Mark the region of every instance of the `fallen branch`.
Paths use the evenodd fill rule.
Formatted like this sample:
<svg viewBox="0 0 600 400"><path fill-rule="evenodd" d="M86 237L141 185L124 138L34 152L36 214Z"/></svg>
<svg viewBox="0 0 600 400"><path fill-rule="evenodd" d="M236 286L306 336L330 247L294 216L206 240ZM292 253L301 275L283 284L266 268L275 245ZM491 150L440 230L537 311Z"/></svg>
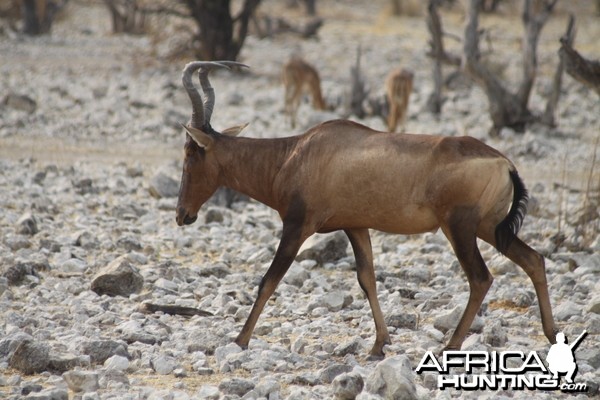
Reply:
<svg viewBox="0 0 600 400"><path fill-rule="evenodd" d="M180 315L189 317L198 315L201 316L215 316L210 312L191 307L178 306L174 305L162 305L150 303L143 303L138 308L139 312L146 314L150 314L158 312L162 312L166 314L173 315Z"/></svg>

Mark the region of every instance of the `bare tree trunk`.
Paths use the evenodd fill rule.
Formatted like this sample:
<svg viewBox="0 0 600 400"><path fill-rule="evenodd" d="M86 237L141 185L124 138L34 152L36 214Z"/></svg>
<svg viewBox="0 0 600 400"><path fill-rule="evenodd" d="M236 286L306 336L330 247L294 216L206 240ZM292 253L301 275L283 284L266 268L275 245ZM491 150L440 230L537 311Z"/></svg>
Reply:
<svg viewBox="0 0 600 400"><path fill-rule="evenodd" d="M467 11L467 21L464 38L463 57L462 65L465 72L475 80L483 89L488 99L490 115L492 119L493 125L489 132L490 136L498 136L502 128L506 126L513 127L517 130L523 130L525 123L530 117L529 111L521 106L517 96L507 91L498 80L479 60L478 31L478 18L480 6L480 0L470 0Z"/></svg>
<svg viewBox="0 0 600 400"><path fill-rule="evenodd" d="M449 54L444 49L442 24L437 10L441 4L441 0L429 0L427 8L428 12L426 20L429 31L431 35L431 39L430 43L431 49L428 55L434 59L433 77L434 83L434 91L429 97L427 103L427 107L429 111L435 114L440 114L444 99L442 96L443 79L442 72L442 64L446 63L457 66L460 65L460 58Z"/></svg>
<svg viewBox="0 0 600 400"><path fill-rule="evenodd" d="M536 54L539 35L544 24L547 20L557 0L525 0L523 19L526 34L523 41L524 47L523 53L524 65L523 79L516 94L509 92L502 84L479 60L478 33L478 15L480 8L481 0L470 0L467 11L467 23L465 29L465 33L462 64L465 72L475 80L485 91L489 104L489 110L493 125L489 132L492 137L498 135L503 127L510 127L519 132L523 131L526 125L535 120L528 108L528 102L536 74L537 62Z"/></svg>
<svg viewBox="0 0 600 400"><path fill-rule="evenodd" d="M484 0L482 3L481 7L481 11L485 12L486 13L495 13L499 4L502 0Z"/></svg>
<svg viewBox="0 0 600 400"><path fill-rule="evenodd" d="M318 0L302 0L302 3L304 3L306 14L309 16L315 16L317 15L316 6L316 1ZM286 7L291 8L298 8L299 6L300 0L287 0L286 3Z"/></svg>
<svg viewBox="0 0 600 400"><path fill-rule="evenodd" d="M363 104L368 95L368 91L366 88L365 80L360 69L361 48L359 44L357 48L356 62L354 67L351 67L351 79L352 83L349 108L351 114L355 115L359 118L364 118L366 114Z"/></svg>
<svg viewBox="0 0 600 400"><path fill-rule="evenodd" d="M401 2L403 0L390 0L391 4L391 9L392 15L397 16L401 15L402 11L402 7Z"/></svg>
<svg viewBox="0 0 600 400"><path fill-rule="evenodd" d="M55 16L65 4L66 0L61 2L49 0L22 0L21 6L23 19L23 33L30 35L39 35L49 33Z"/></svg>
<svg viewBox="0 0 600 400"><path fill-rule="evenodd" d="M554 77L552 91L549 97L544 113L541 117L541 122L546 125L551 126L555 126L555 111L559 101L562 84L562 79L565 61L562 57L559 57L559 62ZM575 20L573 15L570 15L567 29L565 35L561 38L561 42L563 41L571 46L574 40L575 33L574 24Z"/></svg>
<svg viewBox="0 0 600 400"><path fill-rule="evenodd" d="M113 33L131 33L136 34L144 32L145 18L145 10L140 7L137 0L103 0L111 14L112 22L112 29Z"/></svg>
<svg viewBox="0 0 600 400"><path fill-rule="evenodd" d="M544 0L525 0L524 8L522 18L525 29L525 35L523 38L523 60L524 64L523 73L523 79L517 95L521 104L521 108L526 108L535 79L537 70L537 46L540 33L547 20L551 14L557 0L552 0L548 2Z"/></svg>
<svg viewBox="0 0 600 400"><path fill-rule="evenodd" d="M233 17L230 12L230 0L184 0L199 28L199 35L200 44L197 56L203 60L235 60L240 52L248 32L248 24L253 13L260 3L260 0L245 0L241 10L237 16Z"/></svg>
<svg viewBox="0 0 600 400"><path fill-rule="evenodd" d="M316 8L316 0L305 0L306 11L307 15L312 16L316 16L317 13Z"/></svg>

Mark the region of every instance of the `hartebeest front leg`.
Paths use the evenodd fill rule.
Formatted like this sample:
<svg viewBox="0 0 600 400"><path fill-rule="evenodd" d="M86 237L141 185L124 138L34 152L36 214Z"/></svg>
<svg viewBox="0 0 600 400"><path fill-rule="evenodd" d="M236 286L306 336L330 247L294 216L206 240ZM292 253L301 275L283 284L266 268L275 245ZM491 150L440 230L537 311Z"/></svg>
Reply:
<svg viewBox="0 0 600 400"><path fill-rule="evenodd" d="M389 335L378 300L376 289L376 282L373 264L372 248L368 229L355 229L345 231L351 243L355 255L358 281L366 295L370 305L375 323L376 335L376 339L373 347L370 353L369 359L381 359L384 357L383 346L391 343Z"/></svg>
<svg viewBox="0 0 600 400"><path fill-rule="evenodd" d="M266 303L291 265L301 246L304 240L309 236L303 233L303 225L296 223L288 223L284 222L282 237L272 263L267 272L263 277L260 283L258 291L258 296L246 321L244 326L235 341L240 347L246 349L258 319Z"/></svg>
<svg viewBox="0 0 600 400"><path fill-rule="evenodd" d="M470 294L467 305L459 322L449 342L444 350L459 350L486 295L493 282L493 278L488 269L481 255L477 246L477 239L475 231L471 227L477 227L479 221L474 211L470 211L463 213L456 212L449 218L448 225L441 227L449 240L458 259L461 266L465 273L469 283L470 289Z"/></svg>

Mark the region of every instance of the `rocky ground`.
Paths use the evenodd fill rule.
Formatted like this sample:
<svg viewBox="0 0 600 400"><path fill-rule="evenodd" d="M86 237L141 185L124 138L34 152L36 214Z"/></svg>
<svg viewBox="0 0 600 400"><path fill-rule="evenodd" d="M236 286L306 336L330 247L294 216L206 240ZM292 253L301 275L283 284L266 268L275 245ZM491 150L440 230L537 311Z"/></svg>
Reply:
<svg viewBox="0 0 600 400"><path fill-rule="evenodd" d="M266 399L391 398L394 391L408 398L570 398L575 395L538 391L468 392L436 389L436 375L416 375L413 371L427 350L438 352L446 342L468 297L468 285L442 233L405 237L372 232L379 297L393 339L382 362L364 360L375 338L369 306L356 280L351 250L343 235L320 236L309 242L263 312L248 351L231 344L248 314L260 280L274 254L281 228L279 216L261 204L243 201L226 208L219 200L203 206L197 223L181 229L174 222L183 137L178 125L188 119L189 107L178 80L184 61L165 62L169 40L111 35L103 8L74 4L69 18L57 23L52 36L31 39L8 34L0 38L0 397L12 399L235 399ZM381 1L345 7L324 2L325 23L318 40L300 41L291 35L262 40L250 36L240 59L253 68L246 74L216 73L217 107L212 121L218 129L250 120L247 136L276 137L300 132L290 130L282 113L282 89L277 76L282 63L297 46L320 69L326 96L335 101L345 95L356 44L364 46L365 70L373 95L380 94L382 81L390 67L401 64L415 70L416 78L407 127L410 132L478 136L514 160L531 193L530 210L519 236L545 255L550 292L558 327L572 340L585 329L589 334L577 349L578 382L587 382L588 392L574 397L597 396L600 373L600 243L598 232L598 166L592 171L600 127L599 97L566 76L556 129L533 127L523 134L507 131L498 139L489 139L485 96L477 87L465 86L448 92L443 114L437 119L423 110L431 88L426 29L421 17L389 18ZM496 279L463 349L548 352L549 344L543 335L533 286L522 271L484 243L481 251ZM540 76L530 104L542 111L556 60L557 41L565 27L565 6L548 25L540 42ZM585 54L597 57L600 23L579 1L570 4L579 9L577 47ZM518 34L507 28L519 18L513 14L488 18L499 59L518 50ZM344 114L342 105L333 113L315 113L305 104L298 115L303 127ZM518 57L512 57L505 71L507 80L518 78ZM449 31L461 31L460 12L447 15ZM384 128L380 118L359 121L375 128ZM158 313L151 305L173 306Z"/></svg>

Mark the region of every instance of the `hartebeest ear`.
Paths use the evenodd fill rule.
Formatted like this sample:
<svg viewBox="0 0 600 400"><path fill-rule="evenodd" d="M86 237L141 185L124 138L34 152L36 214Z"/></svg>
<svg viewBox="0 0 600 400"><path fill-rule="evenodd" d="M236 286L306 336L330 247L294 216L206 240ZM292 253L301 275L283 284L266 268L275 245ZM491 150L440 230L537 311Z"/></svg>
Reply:
<svg viewBox="0 0 600 400"><path fill-rule="evenodd" d="M201 147L208 151L212 146L214 142L214 138L213 138L202 130L193 127L182 125L183 127L194 141Z"/></svg>
<svg viewBox="0 0 600 400"><path fill-rule="evenodd" d="M249 125L249 123L245 123L245 124L238 125L231 127L228 128L222 131L223 136L224 135L231 136L236 136L244 129Z"/></svg>

